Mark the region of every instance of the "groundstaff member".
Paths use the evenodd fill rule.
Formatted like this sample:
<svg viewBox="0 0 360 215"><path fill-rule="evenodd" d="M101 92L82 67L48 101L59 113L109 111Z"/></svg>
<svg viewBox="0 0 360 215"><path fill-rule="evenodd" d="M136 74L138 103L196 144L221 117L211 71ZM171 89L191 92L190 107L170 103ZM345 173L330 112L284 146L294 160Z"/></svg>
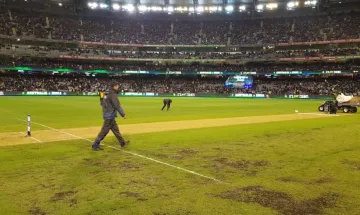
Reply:
<svg viewBox="0 0 360 215"><path fill-rule="evenodd" d="M119 86L117 83L113 83L112 82L110 91L106 92L101 100L101 104L103 113L104 123L101 130L93 144L92 147L93 150L103 150L100 146L100 142L104 139L110 130L113 132L122 147L124 147L130 142L124 140L119 130L119 128L115 120L117 116L117 111L125 120L126 118L125 114L120 104L118 97L118 92Z"/></svg>
<svg viewBox="0 0 360 215"><path fill-rule="evenodd" d="M172 100L168 98L167 98L163 100L163 104L164 104L161 110L162 110L162 112L167 105L167 112L169 110L172 102Z"/></svg>

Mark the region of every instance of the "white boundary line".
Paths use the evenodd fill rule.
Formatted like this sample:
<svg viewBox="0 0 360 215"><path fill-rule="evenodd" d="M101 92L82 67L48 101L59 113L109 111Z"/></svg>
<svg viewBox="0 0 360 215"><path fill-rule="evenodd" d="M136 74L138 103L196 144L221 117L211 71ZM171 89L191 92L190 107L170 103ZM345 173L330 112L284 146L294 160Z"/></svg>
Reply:
<svg viewBox="0 0 360 215"><path fill-rule="evenodd" d="M42 143L42 141L38 139L31 136L29 136L30 138L40 143ZM25 132L19 132L20 134L27 135Z"/></svg>
<svg viewBox="0 0 360 215"><path fill-rule="evenodd" d="M324 116L331 117L338 117L341 115L327 114L313 113L298 113L296 114L310 115Z"/></svg>
<svg viewBox="0 0 360 215"><path fill-rule="evenodd" d="M104 144L101 145L106 146L115 150L119 151L139 157L155 162L161 164L180 170L188 173L202 177L219 183L226 184L226 183L222 181L215 178L204 175L187 169L180 167L167 163L142 155L132 152L124 150L120 148L115 147ZM66 134L70 136L85 140L91 143L93 143L93 141L89 139L72 134L55 128L50 127L40 123L34 122L32 122L32 123L61 133ZM27 120L24 120L19 119L17 120L25 121Z"/></svg>

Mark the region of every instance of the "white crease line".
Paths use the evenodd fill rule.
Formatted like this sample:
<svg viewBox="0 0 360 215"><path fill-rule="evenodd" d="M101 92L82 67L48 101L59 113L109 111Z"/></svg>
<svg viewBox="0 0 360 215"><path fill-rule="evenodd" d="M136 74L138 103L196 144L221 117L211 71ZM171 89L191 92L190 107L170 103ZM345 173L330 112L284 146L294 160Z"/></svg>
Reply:
<svg viewBox="0 0 360 215"><path fill-rule="evenodd" d="M31 136L27 136L34 140L38 142L42 143L42 141L38 139ZM20 134L27 135L27 134L23 132L19 132Z"/></svg>
<svg viewBox="0 0 360 215"><path fill-rule="evenodd" d="M219 183L228 184L220 180L207 176L204 175L187 169L180 167L167 163L142 155L132 152L128 151L115 147L104 144L101 145L103 145L116 150L121 151L125 153L130 154L134 156L140 157L151 161L165 165L176 169L181 170L185 172L193 174L204 178L212 180ZM85 140L89 142L93 143L93 141L89 139L72 134L64 131L47 126L46 125L35 122L31 122L34 124L36 124L49 129L65 134L70 135L70 136ZM27 120L18 119L18 120L25 121Z"/></svg>
<svg viewBox="0 0 360 215"><path fill-rule="evenodd" d="M296 113L298 114L313 115L321 116L334 117L339 117L340 115L329 114L325 114L311 113Z"/></svg>

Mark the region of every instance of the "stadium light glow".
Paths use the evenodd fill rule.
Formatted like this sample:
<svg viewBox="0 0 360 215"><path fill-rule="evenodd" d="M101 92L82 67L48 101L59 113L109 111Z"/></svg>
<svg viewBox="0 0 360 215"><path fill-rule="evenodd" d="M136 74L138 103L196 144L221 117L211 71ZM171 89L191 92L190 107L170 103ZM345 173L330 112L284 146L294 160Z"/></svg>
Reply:
<svg viewBox="0 0 360 215"><path fill-rule="evenodd" d="M148 10L148 7L144 5L140 5L139 7L138 5L138 9L140 12L144 12Z"/></svg>
<svg viewBox="0 0 360 215"><path fill-rule="evenodd" d="M290 10L294 9L295 7L299 6L299 2L288 2L287 5L287 9Z"/></svg>
<svg viewBox="0 0 360 215"><path fill-rule="evenodd" d="M122 6L123 9L129 12L133 12L135 9L134 5L130 4Z"/></svg>
<svg viewBox="0 0 360 215"><path fill-rule="evenodd" d="M95 2L90 2L89 4L88 2L88 7L92 9L96 9L98 6L99 5Z"/></svg>
<svg viewBox="0 0 360 215"><path fill-rule="evenodd" d="M116 3L115 2L112 6L113 9L115 10L119 10L120 9L120 5Z"/></svg>
<svg viewBox="0 0 360 215"><path fill-rule="evenodd" d="M229 5L225 7L225 11L228 12L233 12L234 11L234 7L230 5Z"/></svg>
<svg viewBox="0 0 360 215"><path fill-rule="evenodd" d="M163 10L162 7L158 6L152 6L150 9L153 11L162 11Z"/></svg>
<svg viewBox="0 0 360 215"><path fill-rule="evenodd" d="M204 7L203 6L199 6L196 8L196 12L200 13L204 12Z"/></svg>
<svg viewBox="0 0 360 215"><path fill-rule="evenodd" d="M103 3L100 3L100 7L101 9L105 9L108 8L108 5Z"/></svg>
<svg viewBox="0 0 360 215"><path fill-rule="evenodd" d="M317 2L316 0L310 0L312 1L308 0L310 1L305 1L304 4L306 6L314 6L318 3Z"/></svg>
<svg viewBox="0 0 360 215"><path fill-rule="evenodd" d="M276 9L278 6L278 4L276 3L270 3L266 5L266 8L272 10L272 9Z"/></svg>
<svg viewBox="0 0 360 215"><path fill-rule="evenodd" d="M60 6L61 8L63 5L61 2L57 4Z"/></svg>
<svg viewBox="0 0 360 215"><path fill-rule="evenodd" d="M177 7L176 6L175 11L182 12L186 11L189 9L186 7Z"/></svg>
<svg viewBox="0 0 360 215"><path fill-rule="evenodd" d="M216 12L218 10L217 6L211 6L210 8L209 6L209 11L212 12Z"/></svg>
<svg viewBox="0 0 360 215"><path fill-rule="evenodd" d="M256 8L258 11L262 11L264 9L264 5L260 4L256 6Z"/></svg>
<svg viewBox="0 0 360 215"><path fill-rule="evenodd" d="M239 11L241 12L246 10L246 6L244 4L243 6L239 6Z"/></svg>
<svg viewBox="0 0 360 215"><path fill-rule="evenodd" d="M170 6L165 9L169 12L167 13L170 14L174 11L174 7Z"/></svg>
<svg viewBox="0 0 360 215"><path fill-rule="evenodd" d="M189 7L189 12L193 13L195 10L195 8L193 7Z"/></svg>
<svg viewBox="0 0 360 215"><path fill-rule="evenodd" d="M222 11L222 7L218 7L218 11L221 12Z"/></svg>

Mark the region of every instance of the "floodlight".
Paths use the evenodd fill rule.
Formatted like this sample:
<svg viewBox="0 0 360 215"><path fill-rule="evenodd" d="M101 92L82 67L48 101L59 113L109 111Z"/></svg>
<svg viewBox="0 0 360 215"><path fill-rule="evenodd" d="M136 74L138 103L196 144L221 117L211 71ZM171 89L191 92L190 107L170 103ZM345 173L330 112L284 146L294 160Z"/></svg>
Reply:
<svg viewBox="0 0 360 215"><path fill-rule="evenodd" d="M195 8L194 10L194 7L189 7L189 11L192 12L194 12Z"/></svg>
<svg viewBox="0 0 360 215"><path fill-rule="evenodd" d="M246 6L244 4L243 6L239 6L239 10L241 11L245 11L246 10Z"/></svg>
<svg viewBox="0 0 360 215"><path fill-rule="evenodd" d="M62 3L58 3L59 6L62 7Z"/></svg>

